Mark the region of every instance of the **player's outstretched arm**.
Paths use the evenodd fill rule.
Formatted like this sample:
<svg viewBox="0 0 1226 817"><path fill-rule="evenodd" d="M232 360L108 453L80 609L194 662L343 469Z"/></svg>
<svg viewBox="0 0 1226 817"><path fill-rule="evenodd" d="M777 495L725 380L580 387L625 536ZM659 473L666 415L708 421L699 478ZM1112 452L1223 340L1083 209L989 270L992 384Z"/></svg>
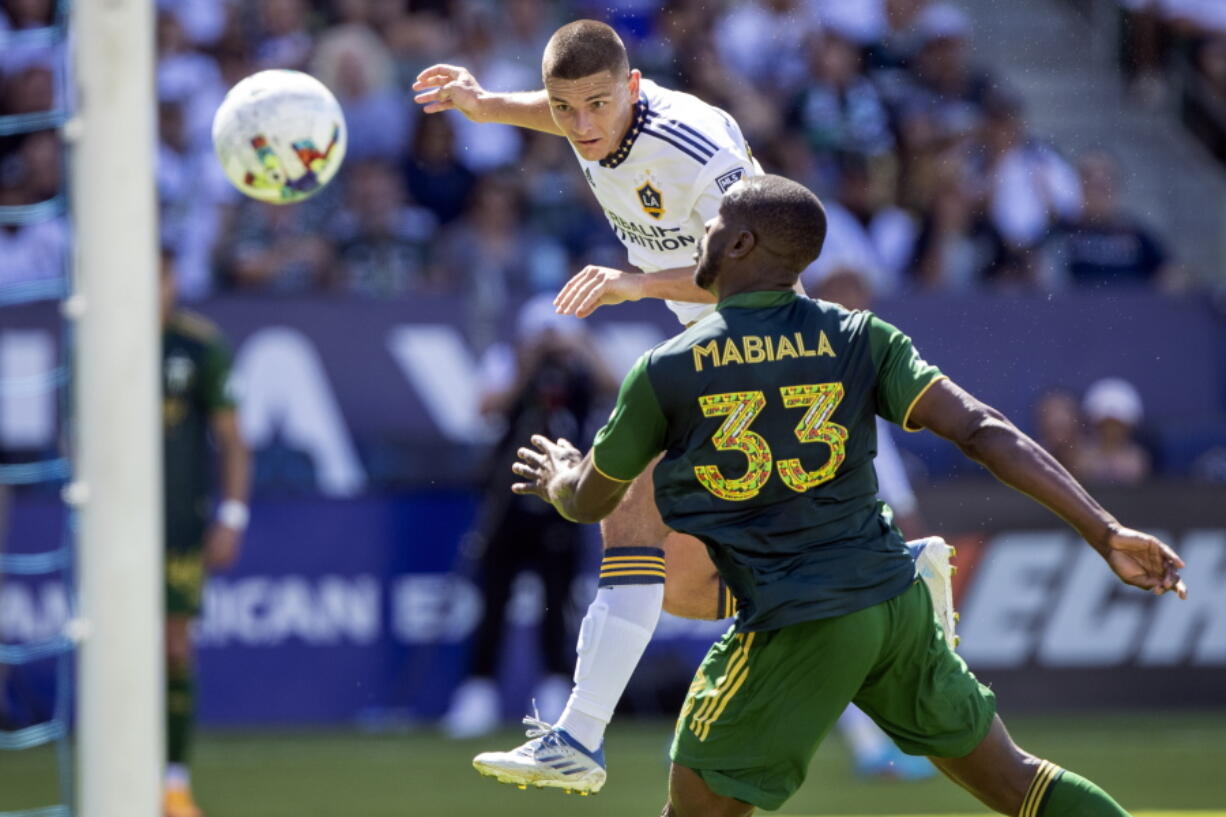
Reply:
<svg viewBox="0 0 1226 817"><path fill-rule="evenodd" d="M458 110L471 120L480 123L501 123L562 136L562 132L553 121L545 90L516 93L491 93L482 88L467 68L443 64L438 64L425 69L418 76L412 87L416 95L413 100L423 107L424 113L431 114L449 110Z"/></svg>
<svg viewBox="0 0 1226 817"><path fill-rule="evenodd" d="M512 465L512 472L527 481L512 484L512 491L518 494L538 496L555 507L564 518L578 523L595 523L608 516L622 499L630 483L611 479L603 475L594 466L591 451L585 457L566 439L552 441L540 435L533 435L531 441L536 449L523 447L517 451L519 461Z"/></svg>
<svg viewBox="0 0 1226 817"><path fill-rule="evenodd" d="M679 268L650 273L626 271L605 267L589 265L569 280L553 301L559 313L585 318L599 307L648 298L701 303L714 303L716 299L711 293L697 286L693 281L693 267Z"/></svg>
<svg viewBox="0 0 1226 817"><path fill-rule="evenodd" d="M698 286L693 279L694 267L677 268L649 273L626 271L605 267L589 265L569 280L555 298L554 303L559 313L585 318L593 313L599 307L648 298L697 303L714 303L718 300L713 293ZM794 287L798 294L806 295L799 280Z"/></svg>
<svg viewBox="0 0 1226 817"><path fill-rule="evenodd" d="M983 465L1001 481L1041 502L1071 525L1105 559L1122 582L1160 594L1172 589L1182 598L1186 598L1186 588L1177 571L1185 564L1171 548L1153 536L1123 526L1097 502L1063 466L995 409L979 401L948 379L942 379L929 388L915 404L908 419L910 426L924 427L957 444L967 456Z"/></svg>

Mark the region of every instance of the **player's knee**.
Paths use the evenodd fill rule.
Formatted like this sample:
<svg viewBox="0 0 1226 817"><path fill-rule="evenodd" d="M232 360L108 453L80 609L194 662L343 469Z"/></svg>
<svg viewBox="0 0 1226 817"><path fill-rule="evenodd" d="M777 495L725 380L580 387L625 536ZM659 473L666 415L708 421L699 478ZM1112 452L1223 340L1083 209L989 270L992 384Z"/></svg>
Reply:
<svg viewBox="0 0 1226 817"><path fill-rule="evenodd" d="M623 512L620 508L601 522L601 534L605 547L661 547L668 531L662 523L654 524L652 520L646 519L630 510Z"/></svg>

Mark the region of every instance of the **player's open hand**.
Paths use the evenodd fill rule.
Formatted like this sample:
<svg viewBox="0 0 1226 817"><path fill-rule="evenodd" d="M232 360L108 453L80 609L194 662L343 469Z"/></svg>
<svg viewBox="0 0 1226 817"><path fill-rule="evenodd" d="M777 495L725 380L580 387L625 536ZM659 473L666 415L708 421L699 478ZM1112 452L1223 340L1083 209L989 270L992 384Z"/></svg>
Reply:
<svg viewBox="0 0 1226 817"><path fill-rule="evenodd" d="M554 300L554 304L560 314L571 315L584 319L601 306L618 304L627 301L639 300L642 296L642 282L643 274L627 272L605 267L589 265L567 282Z"/></svg>
<svg viewBox="0 0 1226 817"><path fill-rule="evenodd" d="M560 473L578 465L582 458L581 452L566 439L559 439L555 442L541 435L533 435L531 441L535 449L524 447L518 448L517 455L520 460L512 465L512 472L528 481L512 484L512 491L517 494L537 496L552 504L559 498L552 496L550 490L554 477Z"/></svg>
<svg viewBox="0 0 1226 817"><path fill-rule="evenodd" d="M1106 558L1113 571L1126 583L1161 595L1168 591L1173 591L1182 599L1186 598L1188 590L1177 571L1185 566L1184 562L1170 547L1151 535L1128 528L1118 527L1109 536Z"/></svg>
<svg viewBox="0 0 1226 817"><path fill-rule="evenodd" d="M481 121L478 117L481 99L485 92L469 71L462 67L443 64L438 64L421 71L411 88L416 94L414 101L422 106L425 113L430 114L450 110L459 110L472 121Z"/></svg>

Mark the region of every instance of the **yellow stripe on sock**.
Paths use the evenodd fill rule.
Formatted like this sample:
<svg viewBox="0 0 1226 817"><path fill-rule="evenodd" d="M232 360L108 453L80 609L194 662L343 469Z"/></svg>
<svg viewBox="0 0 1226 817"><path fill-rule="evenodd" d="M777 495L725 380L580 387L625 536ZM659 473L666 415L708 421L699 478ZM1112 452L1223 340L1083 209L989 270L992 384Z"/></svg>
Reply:
<svg viewBox="0 0 1226 817"><path fill-rule="evenodd" d="M1045 799L1052 786L1063 772L1063 768L1055 764L1050 764L1050 772L1045 781L1041 789L1036 795L1032 808L1035 817L1039 815Z"/></svg>
<svg viewBox="0 0 1226 817"><path fill-rule="evenodd" d="M604 556L602 563L628 561L651 561L663 564L665 559L661 556L640 555L642 556Z"/></svg>
<svg viewBox="0 0 1226 817"><path fill-rule="evenodd" d="M646 576L666 578L666 574L663 570L641 569L629 569L625 570L617 570L603 571L599 574L599 578L604 578L628 576Z"/></svg>
<svg viewBox="0 0 1226 817"><path fill-rule="evenodd" d="M1046 760L1042 760L1026 791L1019 813L1019 817L1028 817L1032 812L1032 805L1035 793L1048 771L1051 764Z"/></svg>
<svg viewBox="0 0 1226 817"><path fill-rule="evenodd" d="M615 563L602 563L600 570L617 569L646 568L658 570L665 570L665 565L661 562L644 561L623 562Z"/></svg>
<svg viewBox="0 0 1226 817"><path fill-rule="evenodd" d="M1056 774L1061 771L1061 767L1057 766L1049 761L1043 760L1030 785L1025 796L1018 817L1038 817L1038 810L1045 794Z"/></svg>

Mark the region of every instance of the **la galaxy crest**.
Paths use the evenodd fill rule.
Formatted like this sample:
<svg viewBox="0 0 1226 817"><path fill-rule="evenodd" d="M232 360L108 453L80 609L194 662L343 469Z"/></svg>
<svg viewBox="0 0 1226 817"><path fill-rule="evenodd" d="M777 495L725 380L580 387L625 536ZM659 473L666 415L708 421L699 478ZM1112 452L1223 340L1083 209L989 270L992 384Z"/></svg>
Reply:
<svg viewBox="0 0 1226 817"><path fill-rule="evenodd" d="M636 190L639 200L644 211L653 218L658 220L662 218L665 211L661 192L648 175L644 182Z"/></svg>

